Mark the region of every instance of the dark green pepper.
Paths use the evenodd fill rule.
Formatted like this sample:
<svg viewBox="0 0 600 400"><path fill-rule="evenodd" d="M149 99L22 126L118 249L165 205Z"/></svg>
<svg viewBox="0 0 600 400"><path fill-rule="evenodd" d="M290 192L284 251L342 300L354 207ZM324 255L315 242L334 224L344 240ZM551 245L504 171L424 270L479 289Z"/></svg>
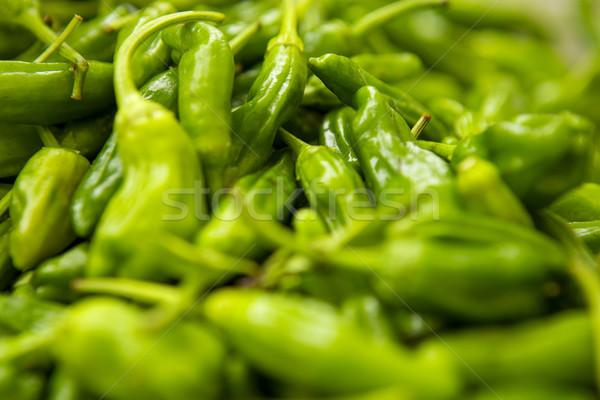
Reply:
<svg viewBox="0 0 600 400"><path fill-rule="evenodd" d="M324 117L319 134L319 143L335 150L340 153L345 160L356 169L359 170L360 166L354 149L350 143L351 139L352 121L355 114L354 110L349 107L344 107L330 112Z"/></svg>
<svg viewBox="0 0 600 400"><path fill-rule="evenodd" d="M112 64L90 61L85 85L83 89L83 100L69 99L73 80L70 70L72 66L67 63L32 63L13 61L0 61L0 121L14 123L50 125L63 123L75 118L82 118L109 110L114 104L114 96L112 79L113 75L113 68Z"/></svg>
<svg viewBox="0 0 600 400"><path fill-rule="evenodd" d="M261 72L250 90L248 102L233 112L232 163L226 174L226 181L233 182L239 178L261 167L267 160L272 150L272 145L278 128L291 117L300 103L307 76L307 68L302 43L296 32L296 14L294 4L289 0L284 0L283 20L280 34L271 40L265 58Z"/></svg>
<svg viewBox="0 0 600 400"><path fill-rule="evenodd" d="M350 105L354 104L353 95L363 86L373 86L383 93L391 105L409 124L414 125L423 114L431 114L420 104L400 89L390 86L371 75L350 59L333 54L328 54L318 58L310 58L309 67L343 103ZM448 135L447 130L442 123L434 118L423 133L432 139L442 139Z"/></svg>
<svg viewBox="0 0 600 400"><path fill-rule="evenodd" d="M61 130L54 135L61 147L75 150L90 160L92 160L96 157L111 133L114 119L114 112L109 114L97 117L92 117L80 120L69 121Z"/></svg>
<svg viewBox="0 0 600 400"><path fill-rule="evenodd" d="M32 125L25 125L6 123L0 122L0 178L16 176L21 170L29 158L44 146L41 141L36 127Z"/></svg>
<svg viewBox="0 0 600 400"><path fill-rule="evenodd" d="M140 92L145 99L150 100L162 105L177 115L178 109L178 87L179 85L177 68L170 68L165 71L158 74L153 77L141 87Z"/></svg>
<svg viewBox="0 0 600 400"><path fill-rule="evenodd" d="M73 195L77 186L90 166L89 162L82 156L71 150L56 148L43 148L31 157L15 181L12 200L10 207L10 214L13 224L10 237L10 250L15 267L21 270L32 268L45 259L61 252L76 238L72 229L69 208Z"/></svg>

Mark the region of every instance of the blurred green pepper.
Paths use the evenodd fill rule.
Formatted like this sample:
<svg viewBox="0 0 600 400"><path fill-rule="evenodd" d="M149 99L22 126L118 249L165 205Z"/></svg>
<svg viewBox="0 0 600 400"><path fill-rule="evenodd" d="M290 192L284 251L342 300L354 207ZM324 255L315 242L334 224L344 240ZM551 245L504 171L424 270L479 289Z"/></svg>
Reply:
<svg viewBox="0 0 600 400"><path fill-rule="evenodd" d="M512 122L495 123L480 134L465 138L457 147L453 154L452 163L456 165L468 156L476 155L495 164L506 183L527 206L533 208L546 206L565 192L581 183L590 169L592 154L593 128L589 122L583 118L567 112L559 115L521 115ZM539 147L543 142L543 152Z"/></svg>

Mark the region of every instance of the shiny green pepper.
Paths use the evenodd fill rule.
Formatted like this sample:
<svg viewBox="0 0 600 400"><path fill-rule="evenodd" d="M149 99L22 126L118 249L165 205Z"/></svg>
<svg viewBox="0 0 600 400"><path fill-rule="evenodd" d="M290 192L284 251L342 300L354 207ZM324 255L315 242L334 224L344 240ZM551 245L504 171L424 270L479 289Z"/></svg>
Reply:
<svg viewBox="0 0 600 400"><path fill-rule="evenodd" d="M32 268L45 259L61 252L75 239L69 212L69 206L77 186L90 166L89 161L74 151L60 148L43 148L31 157L15 181L12 200L10 207L10 214L13 224L10 237L10 251L15 267L21 270Z"/></svg>
<svg viewBox="0 0 600 400"><path fill-rule="evenodd" d="M330 112L324 117L319 134L319 144L333 149L340 153L345 160L356 169L360 171L360 165L354 149L350 143L351 139L352 122L355 112L349 107L344 107Z"/></svg>

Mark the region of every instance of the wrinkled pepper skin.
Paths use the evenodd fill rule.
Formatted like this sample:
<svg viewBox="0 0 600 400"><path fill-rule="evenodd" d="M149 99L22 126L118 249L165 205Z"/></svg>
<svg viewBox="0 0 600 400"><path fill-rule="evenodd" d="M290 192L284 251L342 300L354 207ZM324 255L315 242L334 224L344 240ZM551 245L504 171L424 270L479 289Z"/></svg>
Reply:
<svg viewBox="0 0 600 400"><path fill-rule="evenodd" d="M113 75L113 65L108 63L89 61L89 70L86 76L82 100L75 100L70 97L73 86L72 64L66 63L33 63L14 61L0 61L0 121L21 124L29 124L50 125L63 123L76 118L83 118L107 111L115 104L112 79Z"/></svg>
<svg viewBox="0 0 600 400"><path fill-rule="evenodd" d="M196 323L181 321L168 331L150 328L148 316L132 305L111 298L96 298L80 302L69 310L68 315L55 336L53 349L54 355L70 376L74 376L83 388L97 396L102 396L110 390L109 397L116 400L169 399L191 400L196 399L215 399L220 392L219 375L225 353L224 346L210 330ZM95 368L88 368L92 362Z"/></svg>
<svg viewBox="0 0 600 400"><path fill-rule="evenodd" d="M260 218L264 218L268 220L286 220L290 213L286 200L291 197L296 189L296 184L294 176L294 162L291 155L286 152L271 166L265 169L241 178L234 186L231 193L221 201L213 211L215 215L198 234L195 239L196 244L204 248L211 248L224 253L241 257L256 259L264 256L268 249L259 236L241 215L243 207L248 209L250 214L254 213Z"/></svg>
<svg viewBox="0 0 600 400"><path fill-rule="evenodd" d="M345 160L356 169L360 171L360 165L354 149L350 143L351 138L352 122L355 112L349 107L343 107L327 113L323 120L321 128L319 132L319 144L330 148L340 153Z"/></svg>
<svg viewBox="0 0 600 400"><path fill-rule="evenodd" d="M350 106L354 104L353 95L363 86L373 86L386 96L391 105L412 127L424 113L431 114L426 108L410 96L399 89L388 85L370 74L349 58L332 54L327 54L321 57L309 59L309 67L343 103ZM449 135L447 129L441 122L436 120L435 117L428 125L423 134L429 138L436 140L440 140Z"/></svg>
<svg viewBox="0 0 600 400"><path fill-rule="evenodd" d="M123 172L122 163L116 148L117 135L114 132L108 139L97 158L96 158L78 186L73 197L70 210L74 229L77 235L81 237L89 237L93 232L101 216L110 200L121 184Z"/></svg>
<svg viewBox="0 0 600 400"><path fill-rule="evenodd" d="M377 203L391 209L400 216L406 211L418 211L418 214L433 218L454 212L460 207L457 203L453 176L449 165L435 154L418 146L405 120L389 106L382 94L375 87L366 86L356 92L353 103L357 109L351 133L351 141L361 165L367 182L377 197Z"/></svg>
<svg viewBox="0 0 600 400"><path fill-rule="evenodd" d="M230 160L232 119L231 102L235 69L232 51L226 38L220 30L207 24L199 23L186 25L183 29L182 42L187 49L182 55L178 69L180 83L178 97L179 115L181 123L191 137L200 158L208 185L212 192L222 189L224 172Z"/></svg>
<svg viewBox="0 0 600 400"><path fill-rule="evenodd" d="M503 122L492 125L482 133L463 139L453 153L452 162L454 166L470 155L476 155L495 164L506 183L525 204L528 208L539 208L545 206L570 189L582 183L591 166L593 147L593 126L583 118L569 113L563 113L559 115L521 115L511 122ZM539 147L541 142L544 146L543 152Z"/></svg>
<svg viewBox="0 0 600 400"><path fill-rule="evenodd" d="M205 304L205 312L208 319L223 330L232 346L247 358L251 364L269 376L281 379L317 393L338 394L378 388L397 384L425 398L452 398L459 386L455 371L449 366L451 361L435 352L426 353L410 352L399 347L391 342L375 340L354 325L348 323L332 306L319 301L263 292L255 290L239 290L223 289L210 295Z"/></svg>
<svg viewBox="0 0 600 400"><path fill-rule="evenodd" d="M43 148L31 157L15 181L12 199L9 210L13 225L10 237L10 249L15 267L21 270L33 268L40 262L63 251L75 238L69 212L69 206L76 188L90 166L89 161L82 156L71 150L56 148Z"/></svg>
<svg viewBox="0 0 600 400"><path fill-rule="evenodd" d="M248 102L233 112L232 160L231 165L226 174L226 181L232 182L248 173L255 171L266 163L271 152L277 129L291 117L301 101L307 77L308 71L302 43L296 32L296 23L295 6L286 0L283 4L285 9L281 32L278 36L274 37L269 44L261 72L251 88L248 97Z"/></svg>

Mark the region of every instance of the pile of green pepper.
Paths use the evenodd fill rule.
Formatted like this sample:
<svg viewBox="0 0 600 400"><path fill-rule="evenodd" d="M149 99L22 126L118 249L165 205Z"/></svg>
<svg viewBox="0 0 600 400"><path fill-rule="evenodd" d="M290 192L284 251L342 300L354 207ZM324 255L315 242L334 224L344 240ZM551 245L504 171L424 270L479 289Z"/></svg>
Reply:
<svg viewBox="0 0 600 400"><path fill-rule="evenodd" d="M0 400L285 400L592 400L600 397L600 142L594 127L600 120L600 5L589 0L563 2L564 26L557 31L549 21L551 10L532 2L475 0L0 0Z"/></svg>

